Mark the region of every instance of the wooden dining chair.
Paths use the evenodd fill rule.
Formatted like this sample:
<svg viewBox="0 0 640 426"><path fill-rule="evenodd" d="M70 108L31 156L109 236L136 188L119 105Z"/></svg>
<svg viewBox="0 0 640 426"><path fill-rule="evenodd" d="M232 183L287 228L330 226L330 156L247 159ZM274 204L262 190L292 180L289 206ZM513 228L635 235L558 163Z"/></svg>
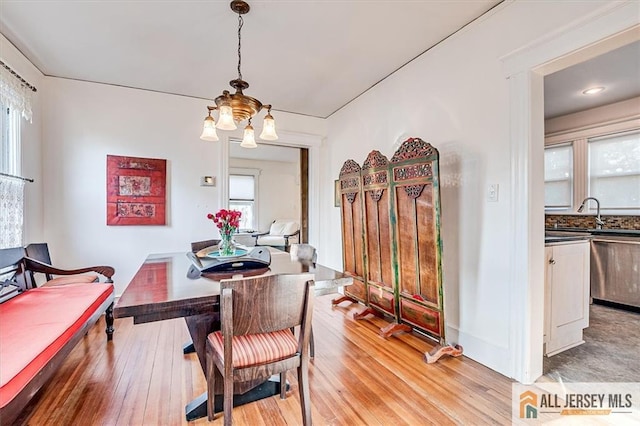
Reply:
<svg viewBox="0 0 640 426"><path fill-rule="evenodd" d="M210 334L207 339L206 358L206 371L208 394L208 419L214 420L214 398L217 380L223 381L223 408L225 425L231 425L234 389L242 394L247 385L254 386L267 380L273 374L280 374L281 398L285 399L287 370L297 368L303 425L311 425L311 410L308 377L309 339L313 308L313 295L314 283L312 274L294 274L227 280L220 281L221 293L220 305L221 313L221 330ZM297 339L290 328L301 326Z"/></svg>
<svg viewBox="0 0 640 426"><path fill-rule="evenodd" d="M291 244L290 249L290 256L292 260L297 261L305 262L315 264L317 260L317 255L316 248L310 244L304 243L298 244ZM315 342L313 332L313 327L311 327L310 334L310 357L313 358L315 357Z"/></svg>

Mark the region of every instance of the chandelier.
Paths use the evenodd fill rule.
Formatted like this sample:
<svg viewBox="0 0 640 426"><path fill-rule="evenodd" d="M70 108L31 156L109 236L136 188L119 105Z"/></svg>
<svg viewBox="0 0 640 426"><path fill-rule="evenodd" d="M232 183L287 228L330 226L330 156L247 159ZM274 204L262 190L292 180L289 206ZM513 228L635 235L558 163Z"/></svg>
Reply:
<svg viewBox="0 0 640 426"><path fill-rule="evenodd" d="M275 122L271 112L272 105L264 105L257 99L243 94L243 90L248 88L250 84L242 79L241 66L241 31L243 24L243 15L250 11L249 4L241 0L233 0L230 4L230 9L238 14L238 78L230 81L229 85L237 91L232 94L227 90L214 99L216 106L207 106L208 114L204 121L203 130L200 139L208 141L219 141L216 129L227 130L237 130L237 124L247 119L248 123L245 128L242 142L240 146L246 148L256 148L254 129L251 124L251 119L264 108L268 110L263 122L263 129L260 135L260 139L270 141L278 139L275 129ZM211 114L213 110L218 110L218 123Z"/></svg>

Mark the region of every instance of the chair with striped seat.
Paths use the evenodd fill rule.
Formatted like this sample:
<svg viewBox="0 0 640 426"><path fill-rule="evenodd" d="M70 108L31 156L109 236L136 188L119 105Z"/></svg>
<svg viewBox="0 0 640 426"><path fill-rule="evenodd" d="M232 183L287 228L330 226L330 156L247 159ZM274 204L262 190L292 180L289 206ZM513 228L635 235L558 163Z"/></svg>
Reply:
<svg viewBox="0 0 640 426"><path fill-rule="evenodd" d="M313 293L314 283L312 274L294 274L227 280L220 281L221 293L220 305L221 313L221 330L210 334L207 339L206 360L206 372L208 392L208 420L214 419L214 394L222 381L224 398L223 407L225 425L231 425L234 388L240 393L267 380L273 374L280 374L281 398L285 399L287 370L297 368L303 425L311 425L311 410L308 379L309 339L313 307ZM291 328L301 326L298 338L291 332Z"/></svg>

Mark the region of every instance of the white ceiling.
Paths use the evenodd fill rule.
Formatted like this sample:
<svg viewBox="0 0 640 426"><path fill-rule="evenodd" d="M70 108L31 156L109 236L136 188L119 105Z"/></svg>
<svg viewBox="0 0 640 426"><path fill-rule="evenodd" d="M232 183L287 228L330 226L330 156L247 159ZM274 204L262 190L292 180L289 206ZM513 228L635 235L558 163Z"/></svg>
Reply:
<svg viewBox="0 0 640 426"><path fill-rule="evenodd" d="M302 0L296 1L256 0L251 2L251 12L244 16L242 35L242 76L252 85L244 93L274 105L274 110L326 118L397 69L501 2L497 0L341 0ZM225 89L233 90L227 83L237 77L237 15L230 10L228 1L168 1L156 0L112 1L58 0L12 1L0 0L0 31L45 75L124 86L212 100ZM545 77L545 117L549 118L635 97L640 95L640 46L637 42ZM584 96L581 91L594 85L607 87L598 96Z"/></svg>
<svg viewBox="0 0 640 426"><path fill-rule="evenodd" d="M640 96L640 42L635 42L594 58L549 75L544 78L545 118L551 118L592 108ZM594 95L583 95L583 91L590 87L605 87L604 91Z"/></svg>
<svg viewBox="0 0 640 426"><path fill-rule="evenodd" d="M244 93L274 105L274 109L319 117L328 116L403 65L498 4L500 0L430 0L306 1L258 0L250 2L251 12L244 16L242 35L242 70L244 79L252 85ZM227 82L237 77L237 15L229 9L229 1L166 1L154 0L118 1L51 0L47 1L2 1L0 5L0 30L44 75L111 84L213 100L225 89L232 91Z"/></svg>

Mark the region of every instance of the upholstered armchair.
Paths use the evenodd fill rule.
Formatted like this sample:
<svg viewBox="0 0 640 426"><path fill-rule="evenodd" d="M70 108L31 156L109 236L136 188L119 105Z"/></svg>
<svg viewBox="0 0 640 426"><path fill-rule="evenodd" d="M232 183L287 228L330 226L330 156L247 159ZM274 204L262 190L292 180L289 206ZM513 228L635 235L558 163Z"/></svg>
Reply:
<svg viewBox="0 0 640 426"><path fill-rule="evenodd" d="M255 246L271 246L279 248L288 252L290 244L299 242L300 226L298 220L284 219L278 219L272 223L268 232L263 233L251 234L255 239Z"/></svg>

